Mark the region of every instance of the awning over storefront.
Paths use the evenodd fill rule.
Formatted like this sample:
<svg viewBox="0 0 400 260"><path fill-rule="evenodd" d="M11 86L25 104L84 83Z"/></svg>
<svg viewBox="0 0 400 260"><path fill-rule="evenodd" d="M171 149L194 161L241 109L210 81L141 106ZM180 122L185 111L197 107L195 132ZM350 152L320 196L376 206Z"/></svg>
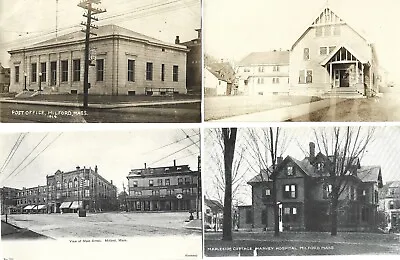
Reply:
<svg viewBox="0 0 400 260"><path fill-rule="evenodd" d="M46 208L46 205L38 205L37 208L39 210Z"/></svg>
<svg viewBox="0 0 400 260"><path fill-rule="evenodd" d="M60 209L66 208L70 208L70 206L72 202L62 202L61 206L60 204Z"/></svg>
<svg viewBox="0 0 400 260"><path fill-rule="evenodd" d="M24 210L30 210L34 208L36 206L34 205L28 205L24 207Z"/></svg>
<svg viewBox="0 0 400 260"><path fill-rule="evenodd" d="M75 209L82 208L82 201L74 201L70 207L71 209Z"/></svg>

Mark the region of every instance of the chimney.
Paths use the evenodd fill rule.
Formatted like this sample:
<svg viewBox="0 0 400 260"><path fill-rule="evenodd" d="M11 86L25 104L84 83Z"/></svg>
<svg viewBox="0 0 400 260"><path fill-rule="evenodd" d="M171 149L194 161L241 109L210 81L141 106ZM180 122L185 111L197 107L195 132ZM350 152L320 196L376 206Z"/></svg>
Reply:
<svg viewBox="0 0 400 260"><path fill-rule="evenodd" d="M203 30L200 29L196 29L196 30L198 34L197 38L200 39L201 39L201 31Z"/></svg>
<svg viewBox="0 0 400 260"><path fill-rule="evenodd" d="M315 157L315 143L311 142L309 144L309 148L310 156L309 154L310 159L314 159Z"/></svg>
<svg viewBox="0 0 400 260"><path fill-rule="evenodd" d="M144 163L144 169L147 169L147 165L148 164Z"/></svg>
<svg viewBox="0 0 400 260"><path fill-rule="evenodd" d="M98 173L98 168L96 164L95 167L95 173Z"/></svg>
<svg viewBox="0 0 400 260"><path fill-rule="evenodd" d="M113 185L113 180L110 180L111 185Z"/></svg>
<svg viewBox="0 0 400 260"><path fill-rule="evenodd" d="M176 36L175 43L175 44L179 44L180 42L179 36Z"/></svg>
<svg viewBox="0 0 400 260"><path fill-rule="evenodd" d="M76 170L79 170L81 168L78 166L77 165Z"/></svg>
<svg viewBox="0 0 400 260"><path fill-rule="evenodd" d="M278 165L283 161L283 157L282 156L278 156L280 157L277 157L277 165Z"/></svg>
<svg viewBox="0 0 400 260"><path fill-rule="evenodd" d="M174 166L175 168L176 166L176 160L173 160Z"/></svg>

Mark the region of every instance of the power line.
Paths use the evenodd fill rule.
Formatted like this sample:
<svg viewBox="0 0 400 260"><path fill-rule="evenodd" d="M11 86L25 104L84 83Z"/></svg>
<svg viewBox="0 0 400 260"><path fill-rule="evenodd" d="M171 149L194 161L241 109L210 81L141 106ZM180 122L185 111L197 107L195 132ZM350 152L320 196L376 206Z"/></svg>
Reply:
<svg viewBox="0 0 400 260"><path fill-rule="evenodd" d="M186 138L187 138L200 149L200 146L192 140L192 138L184 131L186 130L181 129L182 131L186 136Z"/></svg>
<svg viewBox="0 0 400 260"><path fill-rule="evenodd" d="M187 139L189 137L185 136L184 138L178 140L167 144L152 150L145 153L143 154L148 154L148 153L156 151L161 149L172 145L180 142ZM197 132L195 135L189 136L191 137L199 135Z"/></svg>
<svg viewBox="0 0 400 260"><path fill-rule="evenodd" d="M61 133L54 139L43 149L27 164L20 170L14 175L16 176L28 166L39 156L49 147L63 134Z"/></svg>
<svg viewBox="0 0 400 260"><path fill-rule="evenodd" d="M16 148L12 150L12 153L10 153L7 159L9 160L7 161L6 161L1 170L1 172L2 174L14 156L15 154L22 142L25 138L28 133L24 133L23 132L22 137L17 139L17 143L15 144L13 148L15 147Z"/></svg>
<svg viewBox="0 0 400 260"><path fill-rule="evenodd" d="M11 155L11 154L15 148L18 142L22 135L22 134L21 132L14 144L9 153L2 166L0 170L0 174L2 172L4 167L6 163L9 159Z"/></svg>
<svg viewBox="0 0 400 260"><path fill-rule="evenodd" d="M26 160L34 151L43 141L49 134L48 132L39 142L31 151L21 162L6 178L6 179L10 177Z"/></svg>
<svg viewBox="0 0 400 260"><path fill-rule="evenodd" d="M182 151L183 150L184 150L195 144L192 143L188 145L168 155L163 157L160 159L151 163L150 165L152 165L165 159L166 158L167 158ZM199 142L198 140L197 144Z"/></svg>

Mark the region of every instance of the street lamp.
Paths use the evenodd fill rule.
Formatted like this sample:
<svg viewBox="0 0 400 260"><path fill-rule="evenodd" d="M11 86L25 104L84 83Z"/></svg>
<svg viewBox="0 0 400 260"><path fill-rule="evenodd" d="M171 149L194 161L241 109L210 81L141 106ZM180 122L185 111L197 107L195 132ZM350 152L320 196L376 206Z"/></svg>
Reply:
<svg viewBox="0 0 400 260"><path fill-rule="evenodd" d="M40 71L39 76L39 91L42 91L41 86L42 77L42 73Z"/></svg>
<svg viewBox="0 0 400 260"><path fill-rule="evenodd" d="M24 90L27 91L27 74L28 73L24 72Z"/></svg>

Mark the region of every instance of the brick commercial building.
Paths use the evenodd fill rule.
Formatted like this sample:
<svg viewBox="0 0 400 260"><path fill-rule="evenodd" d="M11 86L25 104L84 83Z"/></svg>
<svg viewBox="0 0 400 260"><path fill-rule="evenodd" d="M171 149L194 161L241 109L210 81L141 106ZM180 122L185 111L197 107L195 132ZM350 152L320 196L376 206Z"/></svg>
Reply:
<svg viewBox="0 0 400 260"><path fill-rule="evenodd" d="M58 171L53 175L47 176L48 198L48 208L50 212L61 212L65 213L70 212L75 212L80 208L81 208L91 211L109 211L118 209L117 192L116 186L102 177L98 172L97 165L94 170L90 168L85 168L76 167L75 170L67 172Z"/></svg>
<svg viewBox="0 0 400 260"><path fill-rule="evenodd" d="M329 169L332 164L332 157L319 153L315 155L315 144L310 142L310 156L300 161L290 156L278 160L276 174L277 200L280 210L280 226L285 230L329 231L330 226L330 208L332 185L329 184ZM361 166L360 161L356 158L350 169L342 186L339 198L338 217L338 229L351 231L372 230L377 228L378 191L382 184L381 166ZM265 171L263 171L247 182L252 186L252 205L248 207L240 207L239 228L265 228L273 231L274 225L274 214L272 196L272 182Z"/></svg>
<svg viewBox="0 0 400 260"><path fill-rule="evenodd" d="M9 187L3 187L1 188L0 189L0 193L1 199L0 197L1 209L1 215L6 214L14 212L17 210L17 205L18 195L19 189L17 189Z"/></svg>
<svg viewBox="0 0 400 260"><path fill-rule="evenodd" d="M94 170L90 168L83 168L77 167L74 171L64 172L59 170L53 175L46 176L47 181L46 185L41 185L29 188L18 189L3 187L2 192L5 196L5 205L11 209L11 213L65 213L76 212L80 207L93 212L100 211L110 211L118 209L117 192L116 186L102 177L98 172L97 165Z"/></svg>
<svg viewBox="0 0 400 260"><path fill-rule="evenodd" d="M89 69L90 94L107 95L165 95L175 93L186 93L186 61L188 49L184 46L164 42L115 25L105 25L96 30L97 36L91 37L90 44L92 56L96 57ZM22 48L8 51L11 55L10 62L11 67L10 92L20 93L25 89L35 92L41 88L43 93L83 93L84 61L84 33L78 31L36 44Z"/></svg>
<svg viewBox="0 0 400 260"><path fill-rule="evenodd" d="M127 199L128 203L128 209L131 211L187 211L192 212L201 211L200 187L200 171L192 171L188 165L176 165L175 162L173 166L152 168L146 167L142 169L134 169L127 175L129 191L129 195Z"/></svg>

